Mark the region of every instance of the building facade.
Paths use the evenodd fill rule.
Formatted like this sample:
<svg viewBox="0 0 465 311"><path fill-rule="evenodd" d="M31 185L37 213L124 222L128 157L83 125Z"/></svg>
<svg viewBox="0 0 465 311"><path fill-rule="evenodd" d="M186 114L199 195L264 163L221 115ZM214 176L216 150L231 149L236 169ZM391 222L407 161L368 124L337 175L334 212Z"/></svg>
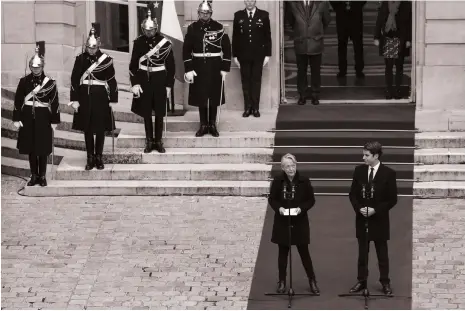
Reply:
<svg viewBox="0 0 465 311"><path fill-rule="evenodd" d="M26 67L26 59L32 55L36 41L46 40L46 72L57 80L65 96L69 88L70 76L75 56L81 52L83 41L89 31L92 22L100 22L102 26L102 37L103 49L114 58L118 81L122 89L129 86L128 64L133 41L140 33L142 1L108 0L73 1L69 0L53 1L40 0L27 2L19 1L1 1L2 24L1 31L2 53L2 88L15 88ZM414 1L413 29L414 47L412 63L414 67L412 81L413 99L417 106L417 127L424 131L444 131L465 130L465 38L465 2L455 1ZM256 6L270 13L273 43L272 50L273 56L264 69L260 109L264 111L277 108L281 100L281 88L282 70L280 62L282 18L282 1L258 1ZM239 70L233 61L231 71L226 80L226 110L243 110L243 104ZM213 0L213 18L225 24L230 36L232 36L232 21L235 11L245 8L242 0L228 1ZM197 19L197 7L201 1L176 1L176 8L180 22L184 30L188 24ZM176 102L190 109L185 103L188 85L178 82L175 84Z"/></svg>

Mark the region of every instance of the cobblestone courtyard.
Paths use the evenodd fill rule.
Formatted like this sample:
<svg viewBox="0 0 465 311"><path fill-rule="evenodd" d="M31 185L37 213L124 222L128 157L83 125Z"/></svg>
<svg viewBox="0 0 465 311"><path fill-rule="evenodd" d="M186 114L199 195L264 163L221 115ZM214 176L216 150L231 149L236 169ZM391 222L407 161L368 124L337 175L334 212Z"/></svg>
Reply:
<svg viewBox="0 0 465 311"><path fill-rule="evenodd" d="M35 198L18 196L16 192L25 181L2 175L2 308L85 309L246 309L247 301L265 213L265 198L218 197L87 197ZM465 200L415 200L414 212L413 309L465 309Z"/></svg>

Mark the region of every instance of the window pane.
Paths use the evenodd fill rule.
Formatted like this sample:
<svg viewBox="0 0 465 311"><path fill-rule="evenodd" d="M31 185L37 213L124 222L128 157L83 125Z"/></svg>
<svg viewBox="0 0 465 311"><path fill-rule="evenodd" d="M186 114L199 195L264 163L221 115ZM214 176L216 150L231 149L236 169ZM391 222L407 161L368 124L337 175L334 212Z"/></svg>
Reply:
<svg viewBox="0 0 465 311"><path fill-rule="evenodd" d="M124 52L129 52L129 31L128 8L128 4L121 4L97 0L95 3L95 8L96 22L100 23L101 27L101 40L102 44L101 48L106 49Z"/></svg>

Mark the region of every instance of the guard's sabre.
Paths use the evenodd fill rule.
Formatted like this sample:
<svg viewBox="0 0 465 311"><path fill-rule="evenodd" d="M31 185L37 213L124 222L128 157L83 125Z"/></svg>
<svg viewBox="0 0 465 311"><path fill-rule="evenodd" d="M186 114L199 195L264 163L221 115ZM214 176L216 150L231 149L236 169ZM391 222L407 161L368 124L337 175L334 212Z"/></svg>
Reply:
<svg viewBox="0 0 465 311"><path fill-rule="evenodd" d="M54 130L52 126L52 157L51 161L52 167L52 180L54 180L55 171L54 168Z"/></svg>
<svg viewBox="0 0 465 311"><path fill-rule="evenodd" d="M115 152L114 149L114 132L115 128L114 117L113 110L110 104L111 115L112 129L111 134L112 132L112 149L113 157Z"/></svg>
<svg viewBox="0 0 465 311"><path fill-rule="evenodd" d="M164 126L163 137L166 138L167 122L167 116L168 108L168 104L170 104L170 99L171 93L170 96L167 96L167 102L165 102L165 109Z"/></svg>
<svg viewBox="0 0 465 311"><path fill-rule="evenodd" d="M221 87L220 100L218 110L216 121L216 126L219 127L220 117L221 112L221 108L223 96L223 91L225 78L226 77L222 76L222 82Z"/></svg>

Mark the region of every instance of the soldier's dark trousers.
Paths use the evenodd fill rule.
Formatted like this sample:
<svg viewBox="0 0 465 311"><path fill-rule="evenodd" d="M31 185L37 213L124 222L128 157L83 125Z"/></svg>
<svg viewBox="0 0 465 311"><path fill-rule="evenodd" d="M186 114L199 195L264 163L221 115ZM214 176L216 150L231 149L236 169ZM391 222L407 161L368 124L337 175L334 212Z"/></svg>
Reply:
<svg viewBox="0 0 465 311"><path fill-rule="evenodd" d="M389 58L385 58L385 76L386 86L388 90L392 90L393 84L393 70L394 64L396 68L395 81L395 85L397 89L402 85L403 75L404 57L400 57L396 59Z"/></svg>
<svg viewBox="0 0 465 311"><path fill-rule="evenodd" d="M84 133L85 139L86 148L88 157L90 156L97 155L101 155L103 154L103 150L105 138L105 134L103 131L95 134L96 138L95 139L95 145L94 142L94 135L93 133L89 131Z"/></svg>
<svg viewBox="0 0 465 311"><path fill-rule="evenodd" d="M259 110L260 97L261 93L261 87L263 64L264 58L260 58L255 60L240 60L240 67L242 87L244 99L244 112L250 109Z"/></svg>
<svg viewBox="0 0 465 311"><path fill-rule="evenodd" d="M364 68L363 43L363 22L359 20L364 16L360 13L353 14L350 12L338 12L336 16L336 22L338 42L338 61L339 71L343 74L347 74L347 49L349 38L352 40L354 49L355 63L355 68L356 72L362 72Z"/></svg>
<svg viewBox="0 0 465 311"><path fill-rule="evenodd" d="M31 153L30 155L29 153L29 162L30 166L31 174L43 177L46 175L47 161L47 156L35 156L37 155Z"/></svg>
<svg viewBox="0 0 465 311"><path fill-rule="evenodd" d="M209 108L205 107L206 108L199 108L200 120L201 125L214 125L216 121L217 114L218 108L217 106L210 106Z"/></svg>
<svg viewBox="0 0 465 311"><path fill-rule="evenodd" d="M298 70L297 79L298 80L297 84L299 95L302 97L306 97L307 87L308 87L307 72L308 65L310 65L311 81L311 86L312 96L317 97L319 96L321 84L321 72L322 54L314 55L300 54L296 54L296 58Z"/></svg>
<svg viewBox="0 0 465 311"><path fill-rule="evenodd" d="M155 118L154 126L152 123L152 119L150 118L144 118L144 122L146 138L147 139L153 140L153 139L155 135L155 142L161 142L163 131L163 117L157 116Z"/></svg>
<svg viewBox="0 0 465 311"><path fill-rule="evenodd" d="M389 265L388 246L387 241L374 241L375 246L378 260L379 271L380 275L379 281L384 284L390 282L389 275ZM368 274L368 264L366 256L369 251L369 243L368 246L365 238L360 238L362 239L358 239L358 246L359 250L358 261L358 280L362 282L367 280Z"/></svg>
<svg viewBox="0 0 465 311"><path fill-rule="evenodd" d="M307 243L302 245L296 245L297 249L302 261L308 279L314 279L315 275L312 262ZM279 281L285 281L287 274L288 257L289 251L289 245L284 245L278 244L278 248L279 246L278 261Z"/></svg>

